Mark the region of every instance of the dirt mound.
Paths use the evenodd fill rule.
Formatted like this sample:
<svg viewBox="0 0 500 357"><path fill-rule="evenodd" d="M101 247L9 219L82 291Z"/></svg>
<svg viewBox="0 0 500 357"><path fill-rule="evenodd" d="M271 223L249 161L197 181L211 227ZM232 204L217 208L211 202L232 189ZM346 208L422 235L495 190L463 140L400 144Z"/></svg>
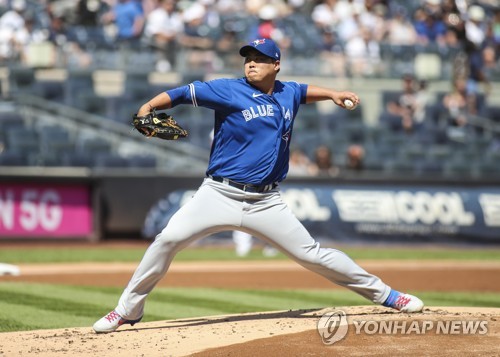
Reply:
<svg viewBox="0 0 500 357"><path fill-rule="evenodd" d="M339 354L356 356L401 354L405 355L434 356L456 352L466 352L473 355L495 355L500 343L500 309L441 307L426 308L423 313L408 315L378 306L358 306L308 310L296 310L195 318L153 322L124 327L112 334L96 335L89 327L57 330L43 330L24 332L2 333L0 337L0 356L34 355L55 357L60 356L184 356L188 355L205 356L315 356ZM348 330L344 338L330 345L325 344L317 329L318 322L322 316L341 311L347 316Z"/></svg>

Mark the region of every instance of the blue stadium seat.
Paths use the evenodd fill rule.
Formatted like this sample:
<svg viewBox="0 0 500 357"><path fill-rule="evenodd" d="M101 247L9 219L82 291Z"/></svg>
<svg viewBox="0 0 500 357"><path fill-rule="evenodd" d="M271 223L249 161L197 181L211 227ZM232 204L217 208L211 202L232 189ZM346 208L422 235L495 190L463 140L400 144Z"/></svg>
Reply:
<svg viewBox="0 0 500 357"><path fill-rule="evenodd" d="M51 125L39 128L40 146L41 152L45 154L59 155L65 152L71 151L75 151L75 146L74 142L69 133L64 127L56 125Z"/></svg>
<svg viewBox="0 0 500 357"><path fill-rule="evenodd" d="M28 165L28 161L26 155L20 152L3 151L0 155L0 166L24 166Z"/></svg>
<svg viewBox="0 0 500 357"><path fill-rule="evenodd" d="M8 150L15 151L22 153L38 152L40 148L38 132L35 129L24 127L20 128L8 128L5 133L5 139Z"/></svg>
<svg viewBox="0 0 500 357"><path fill-rule="evenodd" d="M79 100L83 95L95 95L93 82L92 71L86 70L69 70L67 77L64 83L64 103L67 105L77 107L80 105Z"/></svg>
<svg viewBox="0 0 500 357"><path fill-rule="evenodd" d="M20 92L27 93L31 93L34 91L35 79L35 68L17 65L15 66L10 66L8 71L9 75L9 90L13 95Z"/></svg>
<svg viewBox="0 0 500 357"><path fill-rule="evenodd" d="M109 153L104 153L102 154L98 154L95 159L94 166L96 168L124 168L129 167L129 161L125 158L115 154Z"/></svg>
<svg viewBox="0 0 500 357"><path fill-rule="evenodd" d="M129 167L134 168L156 168L157 162L156 157L149 155L135 155L127 158Z"/></svg>
<svg viewBox="0 0 500 357"><path fill-rule="evenodd" d="M97 137L87 138L80 141L82 142L77 143L76 149L78 152L91 155L109 153L112 146L110 142L105 139Z"/></svg>
<svg viewBox="0 0 500 357"><path fill-rule="evenodd" d="M76 167L94 167L94 159L93 155L86 153L71 152L67 152L62 154L61 161L61 166Z"/></svg>

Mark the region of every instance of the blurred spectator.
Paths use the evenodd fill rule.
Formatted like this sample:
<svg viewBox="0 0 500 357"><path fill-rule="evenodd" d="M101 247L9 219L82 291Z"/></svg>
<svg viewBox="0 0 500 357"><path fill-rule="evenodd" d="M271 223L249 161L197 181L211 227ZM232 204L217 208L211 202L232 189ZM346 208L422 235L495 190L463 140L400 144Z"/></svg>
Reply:
<svg viewBox="0 0 500 357"><path fill-rule="evenodd" d="M384 41L386 39L388 32L388 18L386 18L388 11L387 6L381 3L377 3L373 0L366 0L365 3L366 10L360 14L360 23L371 31L375 40L378 42Z"/></svg>
<svg viewBox="0 0 500 357"><path fill-rule="evenodd" d="M116 39L119 43L134 47L139 44L139 40L142 34L145 20L142 9L135 0L117 0L117 3L112 8L112 9L103 15L103 23L108 25L113 24L116 26Z"/></svg>
<svg viewBox="0 0 500 357"><path fill-rule="evenodd" d="M360 171L364 169L364 163L365 151L362 145L358 144L351 144L348 148L346 154L346 158L345 169L355 171Z"/></svg>
<svg viewBox="0 0 500 357"><path fill-rule="evenodd" d="M304 0L294 0L288 2L289 10L282 18L280 22L284 32L289 40L289 53L293 56L298 56L308 58L317 54L317 50L321 43L321 32L314 24L309 14L306 10L306 5Z"/></svg>
<svg viewBox="0 0 500 357"><path fill-rule="evenodd" d="M176 0L159 0L159 5L147 16L144 34L146 40L156 51L159 55L159 59L156 66L156 70L160 72L166 72L176 65L176 54L178 50L178 41L184 30L184 27L181 14L176 8Z"/></svg>
<svg viewBox="0 0 500 357"><path fill-rule="evenodd" d="M192 4L183 12L184 32L181 37L181 41L186 57L182 63L192 70L202 67L205 70L212 71L220 68L219 58L214 50L217 37L219 32L220 18L214 8L214 0L201 0Z"/></svg>
<svg viewBox="0 0 500 357"><path fill-rule="evenodd" d="M217 39L216 46L217 51L219 56L224 64L224 69L230 70L239 71L241 67L241 56L238 55L238 51L243 45L237 32L232 29L224 30L221 37Z"/></svg>
<svg viewBox="0 0 500 357"><path fill-rule="evenodd" d="M158 0L134 0L137 2L145 17L150 13L156 8L158 4ZM177 1L179 0L175 0Z"/></svg>
<svg viewBox="0 0 500 357"><path fill-rule="evenodd" d="M482 52L484 66L483 71L485 79L486 77L485 90L485 94L490 94L491 86L490 79L495 71L498 71L500 62L498 60L500 57L500 52L496 51L494 45L490 43L485 46Z"/></svg>
<svg viewBox="0 0 500 357"><path fill-rule="evenodd" d="M20 51L19 50L20 45L19 42L19 33L25 30L25 20L24 16L26 8L26 4L24 0L13 0L12 2L11 9L5 12L0 18L0 60L14 60L19 58Z"/></svg>
<svg viewBox="0 0 500 357"><path fill-rule="evenodd" d="M16 50L19 54L21 62L29 66L38 66L49 67L55 65L55 49L54 45L47 41L47 31L35 27L35 20L34 15L28 15L25 19L25 27L17 32L15 38Z"/></svg>
<svg viewBox="0 0 500 357"><path fill-rule="evenodd" d="M486 43L486 37L487 25L485 21L485 12L483 8L477 5L469 6L468 13L468 19L465 24L466 47L466 51L468 55L469 63L469 73L467 85L467 91L472 92L476 94L480 92L479 85L483 83L486 94L490 89L490 83L485 70L484 53L483 53Z"/></svg>
<svg viewBox="0 0 500 357"><path fill-rule="evenodd" d="M280 15L277 8L273 5L267 4L260 9L258 13L258 23L251 27L247 35L247 40L250 41L256 38L269 38L276 42L282 51L286 51L286 49L290 47L291 39L286 34L280 22Z"/></svg>
<svg viewBox="0 0 500 357"><path fill-rule="evenodd" d="M14 32L23 28L25 23L24 14L27 6L25 0L12 0L11 9L4 13L0 18L0 28L8 28Z"/></svg>
<svg viewBox="0 0 500 357"><path fill-rule="evenodd" d="M373 34L368 28L362 27L357 35L348 40L345 46L345 53L347 65L350 71L350 74L355 77L366 76L371 76L380 72L381 68L381 62L380 47L377 41L373 40Z"/></svg>
<svg viewBox="0 0 500 357"><path fill-rule="evenodd" d="M327 145L321 145L316 148L314 157L314 161L311 166L311 172L314 176L327 177L336 177L339 173L339 168L335 165L333 154Z"/></svg>
<svg viewBox="0 0 500 357"><path fill-rule="evenodd" d="M445 46L445 36L447 28L444 22L442 21L439 9L440 0L426 0L423 6L415 11L414 18L414 25L417 35L418 44L423 46L436 45L440 47Z"/></svg>
<svg viewBox="0 0 500 357"><path fill-rule="evenodd" d="M486 67L490 69L494 69L496 63L500 58L500 7L494 9L491 19L487 24L485 58L485 63Z"/></svg>
<svg viewBox="0 0 500 357"><path fill-rule="evenodd" d="M49 14L50 22L49 27L47 30L47 40L56 46L59 57L56 61L66 67L85 68L91 64L92 60L91 56L81 48L73 32L68 31L69 27L65 20L65 16L58 12L53 12L49 8Z"/></svg>
<svg viewBox="0 0 500 357"><path fill-rule="evenodd" d="M489 28L489 35L490 45L493 46L494 50L498 58L500 55L500 7L499 7L494 10L494 15L490 23Z"/></svg>
<svg viewBox="0 0 500 357"><path fill-rule="evenodd" d="M224 15L232 15L245 13L245 7L244 0L218 0L216 4L219 14Z"/></svg>
<svg viewBox="0 0 500 357"><path fill-rule="evenodd" d="M247 256L250 252L252 248L253 242L253 238L251 234L244 232L236 230L235 229L232 233L232 237L235 247L235 252L238 257L243 257Z"/></svg>
<svg viewBox="0 0 500 357"><path fill-rule="evenodd" d="M243 257L247 256L250 252L252 248L253 244L253 237L251 234L244 232L235 230L232 234L233 241L235 245L235 252L238 257ZM272 257L276 256L279 252L276 248L266 243L265 243L262 250L262 254L267 257Z"/></svg>
<svg viewBox="0 0 500 357"><path fill-rule="evenodd" d="M458 6L456 1L452 0L443 0L441 5L442 15L442 19L445 24L449 30L455 32L457 38L461 41L465 38L465 23L461 12Z"/></svg>
<svg viewBox="0 0 500 357"><path fill-rule="evenodd" d="M76 6L76 25L87 27L94 27L101 26L101 18L103 14L107 12L109 8L107 4L101 0L79 0Z"/></svg>
<svg viewBox="0 0 500 357"><path fill-rule="evenodd" d="M77 15L78 15L76 7L76 1L72 0L53 0L47 2L47 10L49 15L58 17L63 19L67 25L73 25L77 23Z"/></svg>
<svg viewBox="0 0 500 357"><path fill-rule="evenodd" d="M339 19L338 24L335 29L340 40L344 43L348 42L352 38L358 37L361 31L361 29L364 25L361 21L361 14L364 13L364 9L356 8L350 6L346 7L342 6L343 2L339 2L335 8L335 12Z"/></svg>
<svg viewBox="0 0 500 357"><path fill-rule="evenodd" d="M317 27L323 32L334 32L339 21L340 20L335 10L338 0L324 0L318 4L314 7L311 15L312 19Z"/></svg>
<svg viewBox="0 0 500 357"><path fill-rule="evenodd" d="M402 7L398 7L395 11L395 13L393 17L387 21L387 42L392 45L401 46L408 45L412 45L416 44L417 40L417 33L414 26L408 18L406 10Z"/></svg>
<svg viewBox="0 0 500 357"><path fill-rule="evenodd" d="M469 93L467 90L466 80L463 78L456 78L453 82L453 87L451 91L443 97L442 103L445 110L445 113L448 124L453 127L465 127L468 122L468 115L477 115L477 96L473 93Z"/></svg>
<svg viewBox="0 0 500 357"><path fill-rule="evenodd" d="M310 159L307 156L300 148L295 148L290 151L289 167L288 176L310 176L315 172L315 168L312 168Z"/></svg>
<svg viewBox="0 0 500 357"><path fill-rule="evenodd" d="M402 77L402 91L398 96L393 99L389 100L386 106L386 112L390 115L383 117L386 125L394 131L403 131L407 133L413 133L423 127L426 113L426 107L430 100L430 97L427 91L427 81L419 81L412 75L407 74Z"/></svg>
<svg viewBox="0 0 500 357"><path fill-rule="evenodd" d="M48 30L48 40L56 45L61 48L62 48L70 41L74 40L68 32L67 29L67 25L64 18L60 14L49 13L50 18L50 22Z"/></svg>
<svg viewBox="0 0 500 357"><path fill-rule="evenodd" d="M342 45L334 32L325 29L321 34L320 54L319 52L321 68L319 68L320 74L328 75L332 75L339 78L345 77L347 73L346 68L346 58L344 54L344 50Z"/></svg>

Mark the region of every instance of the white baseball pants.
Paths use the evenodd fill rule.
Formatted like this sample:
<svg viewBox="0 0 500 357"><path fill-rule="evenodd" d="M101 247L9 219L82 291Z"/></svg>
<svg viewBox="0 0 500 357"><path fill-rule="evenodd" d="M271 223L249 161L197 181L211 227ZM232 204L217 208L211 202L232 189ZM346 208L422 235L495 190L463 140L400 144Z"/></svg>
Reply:
<svg viewBox="0 0 500 357"><path fill-rule="evenodd" d="M285 254L306 268L323 276L334 283L347 288L361 295L375 303L382 304L389 295L391 288L375 276L367 272L359 266L344 253L336 249L322 248L312 237L283 201L278 188L264 193L250 193L206 178L194 196L174 214L166 226L149 247L120 298L116 311L124 318L131 320L140 318L144 313L144 307L147 296L166 273L176 253L194 241L217 232L231 230L240 230L245 231L275 246Z"/></svg>

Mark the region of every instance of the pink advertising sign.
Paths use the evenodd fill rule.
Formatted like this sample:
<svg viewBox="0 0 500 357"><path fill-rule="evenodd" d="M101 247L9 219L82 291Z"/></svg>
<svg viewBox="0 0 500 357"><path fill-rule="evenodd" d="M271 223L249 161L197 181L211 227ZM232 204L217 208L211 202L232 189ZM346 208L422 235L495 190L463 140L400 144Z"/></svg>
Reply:
<svg viewBox="0 0 500 357"><path fill-rule="evenodd" d="M25 237L73 238L88 236L92 233L93 226L91 196L90 189L84 185L31 184L16 184L0 183L0 238Z"/></svg>

